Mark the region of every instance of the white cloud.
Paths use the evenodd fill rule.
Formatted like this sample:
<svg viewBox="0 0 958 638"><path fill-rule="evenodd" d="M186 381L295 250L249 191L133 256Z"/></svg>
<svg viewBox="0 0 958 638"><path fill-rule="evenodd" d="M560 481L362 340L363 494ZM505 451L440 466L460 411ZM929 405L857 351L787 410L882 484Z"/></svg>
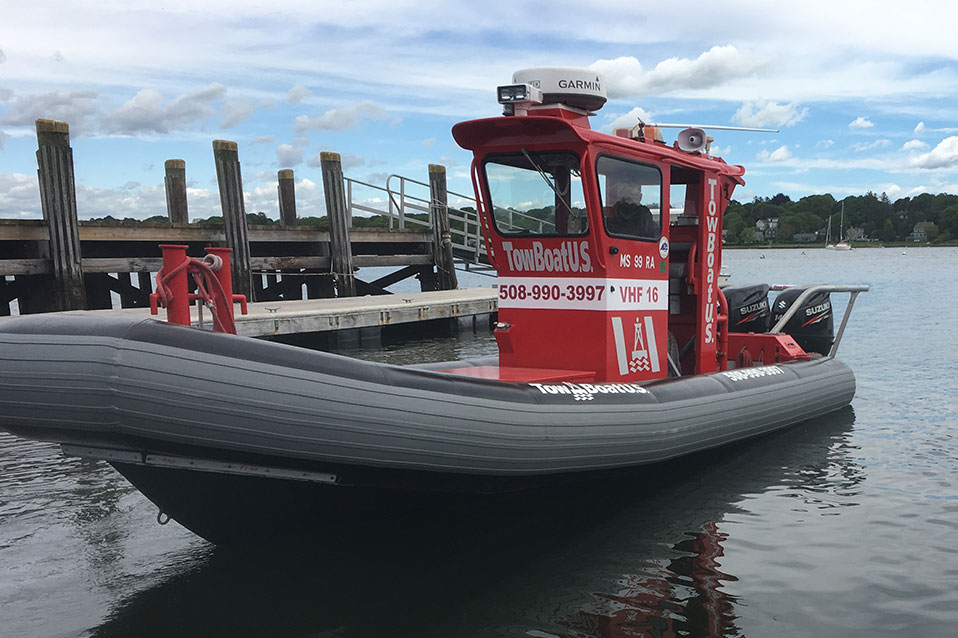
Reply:
<svg viewBox="0 0 958 638"><path fill-rule="evenodd" d="M140 133L153 133L164 134L183 129L190 125L204 120L213 115L212 103L223 99L227 89L223 84L213 83L199 90L182 95L167 104L162 94L155 89L143 89L118 109L105 115L102 120L104 130L110 133L134 135Z"/></svg>
<svg viewBox="0 0 958 638"><path fill-rule="evenodd" d="M658 63L653 69L646 71L635 57L628 56L611 59L599 59L588 67L602 74L606 80L608 96L613 99L664 93L677 90L701 90L721 85L732 80L750 76L766 63L758 55L741 53L734 45L714 46L694 59L672 57Z"/></svg>
<svg viewBox="0 0 958 638"><path fill-rule="evenodd" d="M0 149L3 149L5 141L8 137L3 131L0 131Z"/></svg>
<svg viewBox="0 0 958 638"><path fill-rule="evenodd" d="M921 150L929 148L928 144L922 141L917 139L913 139L903 144L902 149L906 151Z"/></svg>
<svg viewBox="0 0 958 638"><path fill-rule="evenodd" d="M912 197L928 191L927 187L923 186L919 186L910 188L904 188L896 184L892 183L883 186L879 188L873 189L875 193L879 191L884 193L892 200L900 199L906 197Z"/></svg>
<svg viewBox="0 0 958 638"><path fill-rule="evenodd" d="M764 163L780 163L785 162L793 158L787 146L783 145L770 153L766 148L756 155L756 158Z"/></svg>
<svg viewBox="0 0 958 638"><path fill-rule="evenodd" d="M346 170L365 165L365 158L359 155L346 153L341 156L342 166L344 170Z"/></svg>
<svg viewBox="0 0 958 638"><path fill-rule="evenodd" d="M764 100L758 100L753 102L745 102L737 111L732 119L739 124L746 127L764 127L771 126L790 127L804 119L808 114L808 108L800 108L796 103L780 104L776 102Z"/></svg>
<svg viewBox="0 0 958 638"><path fill-rule="evenodd" d="M121 219L127 217L139 219L166 214L165 189L160 184L144 185L130 180L121 187L113 188L93 187L78 183L76 187L78 215L80 219L110 216ZM36 174L0 174L0 218L25 219L40 219L42 215ZM192 218L212 216L219 213L219 196L215 190L188 188L189 206Z"/></svg>
<svg viewBox="0 0 958 638"><path fill-rule="evenodd" d="M101 188L77 184L76 189L78 216L82 219L86 219L111 215L117 218L127 218L144 219L155 215L167 216L164 186L157 185L111 188ZM190 201L190 212L193 213L193 201Z"/></svg>
<svg viewBox="0 0 958 638"><path fill-rule="evenodd" d="M250 146L262 144L272 144L275 140L275 136L271 135L266 135L262 136L259 136L253 139L249 144Z"/></svg>
<svg viewBox="0 0 958 638"><path fill-rule="evenodd" d="M874 126L874 123L862 116L860 116L848 124L849 128L858 129L870 128Z"/></svg>
<svg viewBox="0 0 958 638"><path fill-rule="evenodd" d="M617 117L610 122L605 128L610 131L614 131L620 128L632 128L640 122L651 123L653 119L652 115L640 107L635 107L625 114Z"/></svg>
<svg viewBox="0 0 958 638"><path fill-rule="evenodd" d="M726 146L724 147L716 145L712 145L710 148L710 155L714 157L725 157L729 156L732 150L732 146Z"/></svg>
<svg viewBox="0 0 958 638"><path fill-rule="evenodd" d="M36 119L41 118L65 121L71 125L71 132L75 135L89 129L98 107L99 96L97 92L88 90L72 91L59 90L47 93L26 95L18 97L0 119L0 123L18 126L33 126Z"/></svg>
<svg viewBox="0 0 958 638"><path fill-rule="evenodd" d="M220 115L222 119L221 124L223 128L232 128L241 123L250 119L254 114L256 107L250 99L245 97L238 97L224 104L220 111Z"/></svg>
<svg viewBox="0 0 958 638"><path fill-rule="evenodd" d="M7 173L9 174L0 174L0 218L42 218L37 175L33 174Z"/></svg>
<svg viewBox="0 0 958 638"><path fill-rule="evenodd" d="M913 134L918 134L924 131L925 129L925 125L923 121L920 121L915 127L913 132L915 133Z"/></svg>
<svg viewBox="0 0 958 638"><path fill-rule="evenodd" d="M434 137L430 137L425 139L421 141L420 145L425 148L428 148L432 146L438 140Z"/></svg>
<svg viewBox="0 0 958 638"><path fill-rule="evenodd" d="M958 167L958 136L953 136L945 139L936 146L932 151L913 156L909 159L908 164L913 167L924 169L933 169Z"/></svg>
<svg viewBox="0 0 958 638"><path fill-rule="evenodd" d="M835 144L834 140L830 139L819 140L816 144L816 148L824 148L826 149L831 147Z"/></svg>
<svg viewBox="0 0 958 638"><path fill-rule="evenodd" d="M2 49L0 49L0 64L4 63L6 60L6 56L4 53Z"/></svg>
<svg viewBox="0 0 958 638"><path fill-rule="evenodd" d="M281 168L287 168L295 166L303 161L303 149L299 147L287 144L281 144L276 149L277 160Z"/></svg>
<svg viewBox="0 0 958 638"><path fill-rule="evenodd" d="M364 101L355 105L331 110L318 117L310 117L306 115L301 115L296 118L293 127L295 132L300 133L313 130L338 131L347 129L353 126L362 118L378 120L386 118L386 111L379 105L370 101Z"/></svg>
<svg viewBox="0 0 958 638"><path fill-rule="evenodd" d="M891 145L891 141L887 139L878 139L871 142L856 143L852 147L853 151L860 152L874 150L878 148L884 148Z"/></svg>
<svg viewBox="0 0 958 638"><path fill-rule="evenodd" d="M312 95L311 91L302 84L297 84L291 88L287 95L287 102L292 105L299 104L304 99Z"/></svg>

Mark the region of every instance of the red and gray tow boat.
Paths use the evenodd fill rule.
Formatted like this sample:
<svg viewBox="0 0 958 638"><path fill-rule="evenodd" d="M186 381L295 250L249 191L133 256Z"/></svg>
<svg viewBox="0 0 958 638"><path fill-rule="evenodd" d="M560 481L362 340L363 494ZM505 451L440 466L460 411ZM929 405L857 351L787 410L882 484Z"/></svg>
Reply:
<svg viewBox="0 0 958 638"><path fill-rule="evenodd" d="M848 406L855 393L855 376L836 354L856 296L868 286L810 285L779 290L770 303L770 286L720 287L723 213L745 170L709 154L709 139L700 128L684 129L675 145L662 142L660 128L642 124L610 134L591 129L589 117L606 102L604 80L591 71L549 68L523 70L498 91L503 116L464 122L452 128L457 143L474 153L472 174L488 256L498 275L497 357L407 367L368 362L230 334L232 294L218 255L199 262L171 249L160 301L169 306L171 321L33 314L0 322L0 427L22 437L61 443L64 454L106 460L159 507L161 513L215 543L274 530L282 519L341 518L350 511L416 508L568 484L735 443ZM193 271L214 303L217 332L190 327L186 276ZM836 334L830 294L851 293Z"/></svg>

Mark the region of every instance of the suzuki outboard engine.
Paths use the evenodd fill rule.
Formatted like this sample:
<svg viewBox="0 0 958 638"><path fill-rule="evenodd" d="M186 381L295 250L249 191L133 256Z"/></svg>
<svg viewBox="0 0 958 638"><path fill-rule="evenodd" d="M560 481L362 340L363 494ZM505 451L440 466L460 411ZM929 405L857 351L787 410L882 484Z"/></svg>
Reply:
<svg viewBox="0 0 958 638"><path fill-rule="evenodd" d="M808 353L816 352L824 355L828 354L834 341L833 330L833 317L829 292L817 292L808 297L784 327L782 331L792 337ZM774 301L772 322L773 327L806 289L801 287L787 289L781 292Z"/></svg>
<svg viewBox="0 0 958 638"><path fill-rule="evenodd" d="M768 299L769 286L764 284L747 286L729 287L722 289L727 301L729 320L728 328L730 332L741 333L766 333L771 327L771 314Z"/></svg>

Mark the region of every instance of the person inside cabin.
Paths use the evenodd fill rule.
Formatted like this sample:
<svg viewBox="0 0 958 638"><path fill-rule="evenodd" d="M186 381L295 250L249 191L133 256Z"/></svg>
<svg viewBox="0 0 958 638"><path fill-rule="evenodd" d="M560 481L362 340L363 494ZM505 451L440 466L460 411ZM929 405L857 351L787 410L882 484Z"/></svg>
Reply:
<svg viewBox="0 0 958 638"><path fill-rule="evenodd" d="M606 231L612 235L649 239L657 239L660 233L650 209L642 204L642 190L640 185L632 183L609 184L607 201L609 205L604 208Z"/></svg>

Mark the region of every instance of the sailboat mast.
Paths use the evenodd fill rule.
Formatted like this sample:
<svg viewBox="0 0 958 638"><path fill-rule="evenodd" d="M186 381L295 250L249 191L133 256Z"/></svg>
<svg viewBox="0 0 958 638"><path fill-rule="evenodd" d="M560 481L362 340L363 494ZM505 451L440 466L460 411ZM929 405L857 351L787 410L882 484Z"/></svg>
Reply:
<svg viewBox="0 0 958 638"><path fill-rule="evenodd" d="M843 241L843 236L844 214L844 199L842 202L840 221L839 234L839 242Z"/></svg>

